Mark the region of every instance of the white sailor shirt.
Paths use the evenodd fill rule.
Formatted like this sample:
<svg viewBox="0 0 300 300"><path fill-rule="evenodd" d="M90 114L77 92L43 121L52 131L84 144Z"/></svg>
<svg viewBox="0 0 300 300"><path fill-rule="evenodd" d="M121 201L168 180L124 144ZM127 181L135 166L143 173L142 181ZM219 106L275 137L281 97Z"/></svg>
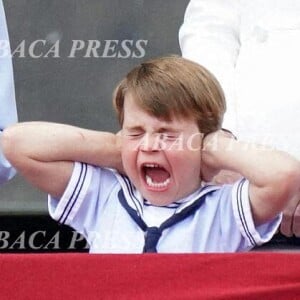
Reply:
<svg viewBox="0 0 300 300"><path fill-rule="evenodd" d="M163 207L154 206L147 202L134 187L128 178L119 174L114 170L96 167L83 163L75 162L71 178L61 199L56 199L50 196L48 201L49 213L58 222L69 225L83 235L89 244L91 253L142 253L145 242L145 236L144 232L131 217L119 201L118 194L121 189L128 205L148 226L160 226L166 219L180 212L200 198L202 202L200 208L188 217L163 231L157 245L157 252L164 253L234 252L251 250L254 246L260 245L270 240L276 231L281 220L281 214L271 221L259 226L255 226L251 212L248 191L248 180L242 179L233 185L215 186L204 186L185 198Z"/></svg>

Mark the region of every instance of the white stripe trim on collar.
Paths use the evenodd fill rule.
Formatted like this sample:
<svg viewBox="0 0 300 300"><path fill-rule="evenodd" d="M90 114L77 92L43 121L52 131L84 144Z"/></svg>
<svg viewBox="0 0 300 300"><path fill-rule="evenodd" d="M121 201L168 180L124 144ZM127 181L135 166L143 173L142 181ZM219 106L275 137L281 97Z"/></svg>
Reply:
<svg viewBox="0 0 300 300"><path fill-rule="evenodd" d="M140 217L143 215L144 200L141 194L132 184L127 176L124 176L118 173L117 171L113 170L115 175L119 182L124 193L125 198L129 206L135 210L136 210ZM174 203L170 203L170 208L176 208L175 213L178 213L196 201L204 195L221 188L220 186L212 185L207 185L201 187L196 191L187 197L177 201ZM174 206L176 203L178 206Z"/></svg>

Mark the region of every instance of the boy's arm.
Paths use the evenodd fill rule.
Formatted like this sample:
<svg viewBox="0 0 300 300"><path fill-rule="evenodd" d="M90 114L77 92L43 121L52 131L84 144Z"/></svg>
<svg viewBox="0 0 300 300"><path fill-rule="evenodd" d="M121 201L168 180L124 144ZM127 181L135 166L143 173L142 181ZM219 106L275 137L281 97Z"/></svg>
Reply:
<svg viewBox="0 0 300 300"><path fill-rule="evenodd" d="M230 138L220 131L207 135L204 140L202 155L203 169L211 172L223 169L227 169L241 174L250 181L249 193L252 212L255 224L259 225L271 219L284 209L289 200L299 191L300 185L300 162L283 152L277 151L266 147L238 141Z"/></svg>
<svg viewBox="0 0 300 300"><path fill-rule="evenodd" d="M64 191L72 173L73 165L73 161L79 161L101 166L115 168L122 172L120 148L119 138L115 134L84 129L68 125L40 122L29 122L27 123L20 123L10 127L5 130L1 141L4 154L11 163L28 181L38 188L56 197L60 197Z"/></svg>

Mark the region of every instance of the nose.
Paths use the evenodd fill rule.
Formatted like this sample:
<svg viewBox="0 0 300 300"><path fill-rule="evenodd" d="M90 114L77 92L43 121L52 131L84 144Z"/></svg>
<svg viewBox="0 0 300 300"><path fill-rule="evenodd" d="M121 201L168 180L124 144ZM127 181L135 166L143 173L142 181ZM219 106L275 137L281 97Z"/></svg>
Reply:
<svg viewBox="0 0 300 300"><path fill-rule="evenodd" d="M161 138L159 134L145 134L140 145L140 148L142 151L153 152L161 150Z"/></svg>

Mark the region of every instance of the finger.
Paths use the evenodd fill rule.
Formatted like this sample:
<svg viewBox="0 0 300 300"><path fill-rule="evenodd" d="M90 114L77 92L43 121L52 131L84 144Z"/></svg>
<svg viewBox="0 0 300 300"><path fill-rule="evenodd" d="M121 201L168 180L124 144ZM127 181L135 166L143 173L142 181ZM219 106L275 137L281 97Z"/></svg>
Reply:
<svg viewBox="0 0 300 300"><path fill-rule="evenodd" d="M213 182L218 185L229 184L231 184L242 178L243 177L239 174L238 173L226 170L222 170L213 178Z"/></svg>
<svg viewBox="0 0 300 300"><path fill-rule="evenodd" d="M219 172L213 169L208 167L203 163L201 166L200 178L206 182L211 182L216 174Z"/></svg>
<svg viewBox="0 0 300 300"><path fill-rule="evenodd" d="M298 201L298 204L294 213L293 217L292 226L292 230L293 234L297 237L300 237L300 204Z"/></svg>

